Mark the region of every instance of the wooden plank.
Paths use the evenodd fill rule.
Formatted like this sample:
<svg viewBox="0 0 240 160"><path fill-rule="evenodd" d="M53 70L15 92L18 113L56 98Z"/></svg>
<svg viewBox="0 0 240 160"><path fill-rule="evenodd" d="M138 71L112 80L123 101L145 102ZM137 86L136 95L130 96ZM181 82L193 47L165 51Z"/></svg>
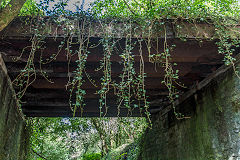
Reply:
<svg viewBox="0 0 240 160"><path fill-rule="evenodd" d="M34 99L35 100L41 102L42 99L53 99L55 98L66 99L67 102L70 96L70 92L69 90L61 89L38 89L35 91L34 91L30 88L29 88L26 93L24 97L23 96L23 101ZM147 88L146 93L148 96L157 97L167 96L168 94L169 93L165 90L153 89L148 89ZM86 93L85 98L96 98L97 96L96 92L98 91L95 89L88 89ZM113 90L110 90L108 94L108 98L115 97L117 96L115 94L114 96ZM74 92L73 94L73 98L75 96ZM151 99L151 97L148 98Z"/></svg>
<svg viewBox="0 0 240 160"><path fill-rule="evenodd" d="M176 45L175 49L171 52L172 58L171 62L175 62L179 63L184 62L189 62L210 63L222 59L222 56L217 52L217 48L214 42L210 41L205 41L201 43L197 41L189 41L185 42L175 39L171 39L167 41L170 47L173 43ZM2 41L5 45L0 45L0 49L3 54L4 52L4 58L5 62L13 62L12 59L16 59L21 53L23 48L29 45L27 42L11 41L9 39L9 43L4 42L7 40ZM42 53L44 60L51 57L54 53L57 54L58 50L58 46L61 42L56 42L52 40L52 41L46 43L46 49L39 51L35 52L35 62L39 62L41 53ZM87 59L88 62L99 62L103 57L103 49L99 42L94 45L99 45L94 48L89 48L90 53ZM110 61L114 62L120 62L121 60L118 54L121 54L125 44L122 42L118 46L118 51L114 51ZM152 42L151 55L157 53L157 47L158 49L158 53L163 53L163 41L159 41L159 43L157 46L156 42ZM57 57L55 61L58 62L67 62L67 56L66 50L62 49ZM144 61L147 62L149 61L149 55L146 44L144 42L142 48ZM139 62L140 59L139 54L139 46L138 44L133 48L133 53L135 56L135 62ZM28 52L30 52L30 47L20 59L20 62L26 62L28 58ZM71 58L71 62L75 62L78 59L77 54ZM72 46L73 53L78 49L78 45ZM0 43L1 44L1 40Z"/></svg>
<svg viewBox="0 0 240 160"><path fill-rule="evenodd" d="M45 79L41 78L43 79L37 78L31 86L34 88L38 89L42 89L46 88L46 89L50 88L55 89L66 89L66 85L68 84L68 79L66 78L60 78L50 79L55 83L50 83ZM157 78L145 78L145 88L148 89L165 89L166 87L161 83L163 80L163 78L159 77ZM97 87L92 84L91 82L86 79L82 86L82 89L100 89L100 84L101 82L99 80L95 79L95 83L97 86ZM181 84L186 84L184 85L188 86L193 83L192 79L188 77L183 77L179 80ZM112 79L118 82L122 79L119 78L115 78L117 79ZM194 77L198 79L197 80L201 79L201 77ZM69 86L68 88L70 89Z"/></svg>
<svg viewBox="0 0 240 160"><path fill-rule="evenodd" d="M58 106L55 106L43 109L45 108L41 106L34 108L36 106L23 106L23 111L26 115L28 117L60 117L58 116L65 117L72 117L73 115L73 113L69 107L70 106L62 106L60 110ZM144 116L144 114L140 112L138 108L134 109L131 114L127 108L121 108L119 116L122 117L129 117L133 116L135 117ZM88 106L87 108L86 106L82 114L83 117L99 117L100 115L99 108L97 107L96 106L95 110L89 110ZM115 117L118 115L118 111L116 105L115 107L111 106L108 110L106 116L107 117ZM81 117L81 113L79 109L78 109L75 116L77 117ZM105 114L105 108L103 108L103 114Z"/></svg>
<svg viewBox="0 0 240 160"><path fill-rule="evenodd" d="M165 21L164 25L158 24L153 25L148 27L143 30L137 23L131 23L127 22L123 23L118 21L106 21L103 23L99 23L99 20L94 21L92 22L88 20L85 23L87 29L83 31L83 35L94 37L104 37L106 32L110 34L115 37L119 38L126 37L129 32L129 26L131 26L132 33L132 37L140 37L140 36L145 38L149 36L149 28L152 27L152 37L165 37L165 29L166 31L167 37L172 37L181 35L185 35L190 38L213 38L215 31L214 26L210 24L198 23L191 24L185 21L174 21L174 23L170 20L162 20ZM1 33L1 36L15 37L18 36L22 37L22 39L33 36L34 30L30 29L31 25L34 25L34 21L39 20L35 19L28 20L24 17L19 17L14 19L9 26L5 28L4 32ZM68 32L63 30L68 27L64 23L59 26L51 21L48 16L43 18L45 22L45 33L47 37L60 37L66 34ZM73 18L68 18L71 22L71 28L78 28L79 24L83 24L83 21L80 21ZM126 26L125 23L130 23L129 24L126 32L124 29ZM31 22L30 26L26 21ZM89 30L90 34L86 32Z"/></svg>
<svg viewBox="0 0 240 160"><path fill-rule="evenodd" d="M40 67L38 63L36 63L35 66L35 70L38 78L42 78L42 72L46 73L50 79L51 78L62 78L70 76L70 77L74 77L75 73L72 72L77 69L76 68L77 64L75 63L70 65L69 69L70 73L68 73L68 65L65 63L54 63L47 65L42 66L40 71ZM178 65L173 68L179 70L179 74L177 74L181 77L186 76L192 74L197 74L201 77L203 77L210 73L217 68L223 63L221 62L217 62L209 64L195 63L178 63ZM146 63L145 62L144 67L146 74L147 77L164 77L165 73L164 72L164 68L160 65L155 64L151 63ZM87 63L85 67L85 70L88 75L92 78L98 78L103 76L103 74L102 70L98 71L96 71L99 67L99 63ZM25 63L16 63L12 62L10 63L6 63L8 67L8 72L12 78L16 77L26 65ZM112 68L111 74L113 78L119 77L122 73L123 66L120 64L116 62L112 62ZM135 63L134 68L137 74L140 72L139 64L136 64ZM86 77L86 75L84 72L83 76Z"/></svg>

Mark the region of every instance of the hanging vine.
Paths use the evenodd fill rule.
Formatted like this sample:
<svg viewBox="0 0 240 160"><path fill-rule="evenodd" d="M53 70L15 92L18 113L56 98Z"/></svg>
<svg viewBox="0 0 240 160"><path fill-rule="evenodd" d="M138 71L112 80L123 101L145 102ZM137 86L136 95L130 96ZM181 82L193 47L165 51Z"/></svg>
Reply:
<svg viewBox="0 0 240 160"><path fill-rule="evenodd" d="M84 97L86 93L86 91L82 89L82 86L84 82L83 76L84 74L86 62L89 52L87 49L89 44L89 35L86 36L84 33L90 33L89 29L86 29L86 19L83 19L82 23L80 24L78 24L76 25L81 27L77 28L77 30L76 35L77 33L77 43L79 46L77 51L76 49L76 55L77 53L78 60L74 61L77 63L77 68L75 72L74 70L75 75L70 83L71 87L72 86L70 90L70 96L69 103L71 108L73 112L73 116L75 116L75 115L77 108L80 108L81 112L81 117L82 115L85 104L84 101ZM72 107L72 101L73 92L75 92L75 102L73 105L75 107ZM69 57L71 57L71 52L73 50L69 50L68 55L70 55ZM89 26L87 27L91 28L91 26Z"/></svg>
<svg viewBox="0 0 240 160"><path fill-rule="evenodd" d="M98 93L100 96L99 103L100 117L104 116L106 115L108 110L107 99L107 95L113 85L111 71L112 73L111 64L111 57L113 53L114 47L116 43L113 38L112 38L110 33L106 30L104 28L108 28L106 24L102 24L105 25L101 27L103 27L104 37L100 40L100 41L103 46L103 58L100 62L100 68L97 69L97 71L102 70L103 74L103 76L101 79L101 88L98 92ZM103 108L105 108L105 113L103 112Z"/></svg>
<svg viewBox="0 0 240 160"><path fill-rule="evenodd" d="M180 0L172 1L164 1L160 0L148 1L138 0L140 1L106 1L102 0L94 2L91 9L85 12L77 8L77 12L69 11L64 8L67 6L67 1L61 1L53 6L53 8L49 8L49 0L40 1L37 11L33 13L37 16L37 20L33 25L33 35L31 39L31 45L24 48L18 60L27 52L29 53L26 65L13 82L19 89L17 96L20 101L29 86L34 82L38 75L35 68L36 54L38 51L41 53L39 62L41 75L49 82L53 83L44 70L42 66L52 63L57 58L60 53L65 52L68 64L68 82L65 87L70 91L69 103L74 115L79 107L82 115L85 106L84 99L86 92L82 87L86 80L90 81L93 86L97 88L98 86L87 71L86 66L88 56L90 53L91 22L98 23L102 32L102 37L98 45L102 46L103 50L103 57L100 63L100 67L96 69L96 72L102 72L102 76L100 80L100 89L96 92L99 96L99 103L100 117L106 116L109 109L108 103L110 91L114 91L114 95L117 100L116 104L119 116L121 107L127 109L130 116L135 108L139 108L141 112L145 113L146 117L150 120L149 105L145 84L146 73L144 65L146 61L152 63L156 66L160 65L164 72L162 84L167 88L169 101L172 106L177 119L188 118L177 112L173 103L180 95L178 88L185 86L178 82L179 77L178 73L177 64L173 62L171 53L177 45L174 44L168 45L168 23L179 29L182 27L176 22L183 19L197 28L197 22L206 23L214 26L215 30L214 38L218 39L216 43L219 53L224 55L224 61L226 65L232 65L236 75L240 78L237 67L235 65L235 55L240 43L239 38L239 31L237 27L239 16L239 3L234 0L221 1L209 0L208 2L198 1L184 1ZM50 32L55 34L54 40L57 41L59 29L64 32L62 39L58 47L58 51L49 57L44 59L45 40L46 36ZM112 73L112 56L118 55L121 60L122 71L116 80ZM159 44L154 27L159 25L162 26L164 35L162 48ZM51 17L51 22L58 25L53 30L46 27L45 24L50 22L50 18L46 21L46 15ZM113 23L122 24L121 33L114 33ZM76 65L76 69L71 74L70 67L74 56L77 56ZM153 38L157 41L156 53L153 53ZM120 52L117 43L122 40L125 43ZM139 45L139 55L136 55L132 50ZM183 34L176 37L186 40L187 36ZM115 38L120 34L125 35L125 38ZM143 51L143 45L147 46L147 53ZM136 63L136 56L139 56L139 64ZM203 41L196 36L195 41ZM139 65L139 71L135 70L137 65ZM135 30L139 30L143 33L136 33ZM143 57L147 54L148 61ZM161 33L161 30L156 31Z"/></svg>

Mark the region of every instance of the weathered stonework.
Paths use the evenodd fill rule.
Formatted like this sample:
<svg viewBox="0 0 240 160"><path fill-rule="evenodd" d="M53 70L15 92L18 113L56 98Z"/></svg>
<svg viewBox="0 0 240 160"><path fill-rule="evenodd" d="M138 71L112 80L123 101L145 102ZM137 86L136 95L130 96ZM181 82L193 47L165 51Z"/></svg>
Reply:
<svg viewBox="0 0 240 160"><path fill-rule="evenodd" d="M153 116L152 120L153 124L152 129L147 130L142 140L140 160L240 160L240 79L233 73L232 69L228 69L228 71L223 73L212 79L210 83L178 105L177 107L182 114L183 112L185 116L190 116L190 119L176 120L172 110L164 114L161 112Z"/></svg>
<svg viewBox="0 0 240 160"><path fill-rule="evenodd" d="M26 147L27 143L25 123L22 117L20 112L17 107L16 100L13 95L14 95L14 91L11 85L10 79L9 78L6 73L6 69L0 55L0 160L24 160L26 155Z"/></svg>

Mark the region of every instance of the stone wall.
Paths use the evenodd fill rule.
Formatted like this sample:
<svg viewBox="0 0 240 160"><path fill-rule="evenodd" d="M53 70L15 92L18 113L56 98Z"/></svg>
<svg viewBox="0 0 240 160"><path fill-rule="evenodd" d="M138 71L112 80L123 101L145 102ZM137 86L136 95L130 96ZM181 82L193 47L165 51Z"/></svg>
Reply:
<svg viewBox="0 0 240 160"><path fill-rule="evenodd" d="M26 145L27 143L25 123L22 117L21 113L18 109L16 102L16 100L13 95L14 95L14 91L11 84L9 77L7 75L6 69L4 65L3 61L0 54L0 160L24 160L26 155Z"/></svg>
<svg viewBox="0 0 240 160"><path fill-rule="evenodd" d="M185 116L190 116L190 119L176 120L172 110L163 115L163 112L153 115L152 122L153 124L152 129L147 129L147 130L142 140L141 147L141 154L138 160L240 160L240 79L233 73L232 68L216 77L207 85L188 98L179 105L177 107L182 114L183 112Z"/></svg>

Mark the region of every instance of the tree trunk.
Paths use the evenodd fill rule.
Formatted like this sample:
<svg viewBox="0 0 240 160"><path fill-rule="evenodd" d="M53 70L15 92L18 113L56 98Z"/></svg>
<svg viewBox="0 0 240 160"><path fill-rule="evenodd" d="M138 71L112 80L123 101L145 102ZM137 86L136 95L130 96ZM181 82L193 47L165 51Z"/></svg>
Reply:
<svg viewBox="0 0 240 160"><path fill-rule="evenodd" d="M102 156L104 156L107 152L108 154L108 144L106 138L107 135L105 131L101 125L102 125L101 122L102 121L95 118L93 118L92 117L91 122L94 126L98 133L102 144Z"/></svg>
<svg viewBox="0 0 240 160"><path fill-rule="evenodd" d="M20 10L24 4L26 0L11 0L7 6L1 10L0 11L0 31L1 31L15 18L18 14Z"/></svg>

